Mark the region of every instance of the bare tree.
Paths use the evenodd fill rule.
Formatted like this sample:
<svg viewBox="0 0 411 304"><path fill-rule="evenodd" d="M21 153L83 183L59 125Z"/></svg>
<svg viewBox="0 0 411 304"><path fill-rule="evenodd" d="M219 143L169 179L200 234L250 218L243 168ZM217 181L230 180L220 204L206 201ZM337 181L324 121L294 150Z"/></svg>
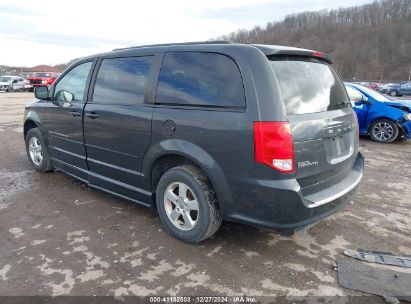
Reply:
<svg viewBox="0 0 411 304"><path fill-rule="evenodd" d="M282 22L268 22L265 27L257 26L250 30L242 29L219 38L238 43L261 43L296 46L323 51L334 57L334 61L342 77L348 79L362 79L379 80L383 77L385 79L408 79L411 66L411 0L380 0L364 5L327 11L307 12L286 16Z"/></svg>

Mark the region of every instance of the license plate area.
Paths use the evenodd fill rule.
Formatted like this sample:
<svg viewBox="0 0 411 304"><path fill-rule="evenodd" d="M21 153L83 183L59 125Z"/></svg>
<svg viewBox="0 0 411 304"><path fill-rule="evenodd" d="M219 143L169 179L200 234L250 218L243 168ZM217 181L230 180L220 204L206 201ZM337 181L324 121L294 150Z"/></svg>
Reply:
<svg viewBox="0 0 411 304"><path fill-rule="evenodd" d="M336 164L341 162L349 158L353 155L354 149L354 132L348 132L343 134L332 137L326 138L324 142L326 154L327 161L331 164Z"/></svg>

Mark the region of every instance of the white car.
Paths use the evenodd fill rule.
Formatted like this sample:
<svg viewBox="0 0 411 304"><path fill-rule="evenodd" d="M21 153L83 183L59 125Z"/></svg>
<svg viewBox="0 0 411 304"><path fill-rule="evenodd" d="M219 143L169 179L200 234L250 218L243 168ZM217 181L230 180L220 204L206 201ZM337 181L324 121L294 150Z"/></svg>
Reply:
<svg viewBox="0 0 411 304"><path fill-rule="evenodd" d="M26 90L30 89L31 86L28 81L23 78L19 76L9 75L11 76L5 75L0 77L0 91L12 92L22 90Z"/></svg>

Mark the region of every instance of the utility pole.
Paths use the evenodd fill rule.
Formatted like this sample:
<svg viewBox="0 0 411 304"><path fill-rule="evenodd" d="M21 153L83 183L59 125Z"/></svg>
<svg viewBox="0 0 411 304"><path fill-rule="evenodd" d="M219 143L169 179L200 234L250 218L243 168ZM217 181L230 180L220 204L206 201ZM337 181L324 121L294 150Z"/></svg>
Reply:
<svg viewBox="0 0 411 304"><path fill-rule="evenodd" d="M410 81L411 79L411 66L410 69L408 81Z"/></svg>

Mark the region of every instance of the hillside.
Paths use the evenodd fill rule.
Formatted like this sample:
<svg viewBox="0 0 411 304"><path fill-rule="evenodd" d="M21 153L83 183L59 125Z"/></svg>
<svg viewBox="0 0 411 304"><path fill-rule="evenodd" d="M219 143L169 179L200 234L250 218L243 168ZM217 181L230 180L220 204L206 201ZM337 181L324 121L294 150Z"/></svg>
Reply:
<svg viewBox="0 0 411 304"><path fill-rule="evenodd" d="M287 16L282 22L270 22L264 27L257 26L250 30L241 29L236 32L218 38L241 43L262 43L294 46L326 52L334 58L334 66L344 79L381 80L385 81L394 80L408 80L411 67L411 0L381 0L365 5L328 11L306 12Z"/></svg>

